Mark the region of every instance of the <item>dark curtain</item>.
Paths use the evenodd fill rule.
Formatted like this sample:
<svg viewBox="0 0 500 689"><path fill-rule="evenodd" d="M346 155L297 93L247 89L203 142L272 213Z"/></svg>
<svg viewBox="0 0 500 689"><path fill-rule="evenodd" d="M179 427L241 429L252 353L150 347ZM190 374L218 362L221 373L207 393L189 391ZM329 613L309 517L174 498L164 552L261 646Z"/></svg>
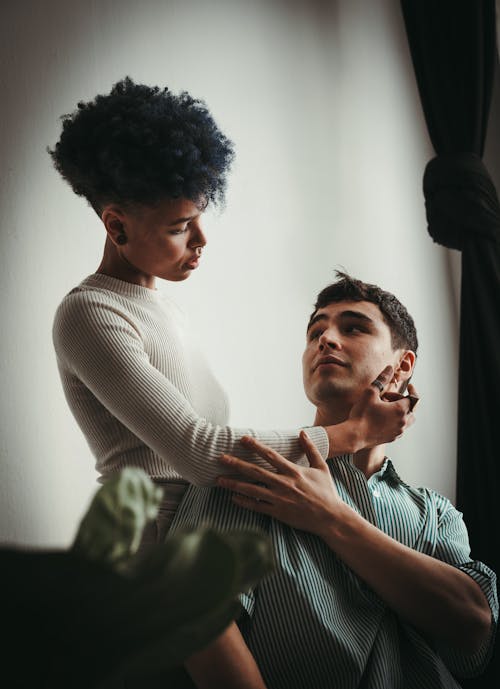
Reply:
<svg viewBox="0 0 500 689"><path fill-rule="evenodd" d="M496 425L500 420L500 209L495 188L482 161L496 60L494 0L402 0L401 4L423 109L432 143L437 155L427 166L424 176L424 191L429 233L436 243L462 251L462 261L457 474L457 506L463 513L469 532L473 558L482 560L500 574L500 511L498 506L500 482L500 461ZM486 672L479 678L463 681L463 686L486 689L500 686L500 665L499 634L494 656Z"/></svg>

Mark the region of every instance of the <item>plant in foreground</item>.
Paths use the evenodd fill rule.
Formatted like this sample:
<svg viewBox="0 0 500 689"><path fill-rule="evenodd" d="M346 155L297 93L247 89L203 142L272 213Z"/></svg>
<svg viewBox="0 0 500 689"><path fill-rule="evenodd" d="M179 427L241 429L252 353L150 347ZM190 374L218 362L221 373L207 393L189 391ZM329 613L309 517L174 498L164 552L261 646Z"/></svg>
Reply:
<svg viewBox="0 0 500 689"><path fill-rule="evenodd" d="M169 673L192 653L209 643L240 613L238 594L255 585L272 567L272 555L268 541L261 533L245 531L219 533L209 528L175 533L140 557L137 551L144 525L156 515L161 493L140 469L126 469L99 489L82 521L73 545L68 551L31 551L9 548L0 549L0 563L3 585L1 592L4 627L9 632L4 650L11 687L89 689L109 686L127 676L153 679L161 676L163 687L178 686L169 682Z"/></svg>

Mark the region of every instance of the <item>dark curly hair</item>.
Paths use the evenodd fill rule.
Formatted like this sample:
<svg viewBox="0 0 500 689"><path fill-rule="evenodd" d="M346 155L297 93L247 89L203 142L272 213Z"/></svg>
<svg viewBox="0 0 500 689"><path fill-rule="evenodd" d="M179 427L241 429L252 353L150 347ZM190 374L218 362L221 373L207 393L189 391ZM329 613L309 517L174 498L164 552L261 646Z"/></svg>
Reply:
<svg viewBox="0 0 500 689"><path fill-rule="evenodd" d="M56 168L77 194L84 196L99 214L106 203L152 205L166 198L185 197L197 203L223 203L226 185L226 176L234 156L232 143L218 128L203 101L195 99L185 92L175 95L165 88L135 84L129 76L114 85L109 95L99 95L91 102L80 102L76 111L63 117L63 127L60 139L53 149L48 149Z"/></svg>
<svg viewBox="0 0 500 689"><path fill-rule="evenodd" d="M413 319L406 309L394 295L375 285L362 282L341 271L336 271L337 281L326 287L319 293L309 323L315 315L318 309L325 307L332 303L347 301L368 301L378 306L391 333L391 342L393 350L400 349L409 349L416 354L418 347L417 333Z"/></svg>

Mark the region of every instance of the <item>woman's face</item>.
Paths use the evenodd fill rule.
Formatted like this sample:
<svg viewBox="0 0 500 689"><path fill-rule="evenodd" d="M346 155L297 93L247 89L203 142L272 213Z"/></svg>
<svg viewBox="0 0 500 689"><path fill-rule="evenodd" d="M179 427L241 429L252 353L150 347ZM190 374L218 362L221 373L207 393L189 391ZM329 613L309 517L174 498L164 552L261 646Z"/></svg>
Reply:
<svg viewBox="0 0 500 689"><path fill-rule="evenodd" d="M113 204L105 208L101 216L113 245L118 263L123 263L122 270L128 270L136 276L132 281L147 285L157 277L172 281L184 281L198 265L202 248L207 244L201 222L204 206L184 198L166 199L153 206L139 206L124 210ZM117 238L124 234L127 240L122 244Z"/></svg>

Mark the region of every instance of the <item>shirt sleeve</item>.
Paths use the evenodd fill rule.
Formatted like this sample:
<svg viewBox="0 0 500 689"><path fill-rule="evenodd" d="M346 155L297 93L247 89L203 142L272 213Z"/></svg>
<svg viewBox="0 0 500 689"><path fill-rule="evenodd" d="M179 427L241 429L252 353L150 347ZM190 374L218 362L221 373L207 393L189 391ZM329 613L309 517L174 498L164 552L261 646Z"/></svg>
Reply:
<svg viewBox="0 0 500 689"><path fill-rule="evenodd" d="M487 664L492 654L498 619L498 612L499 608L495 573L482 562L470 560L470 548L467 530L461 513L445 498L438 496L438 530L435 557L461 570L473 579L480 587L488 602L491 612L491 625L489 637L478 651L473 654L467 655L462 651L441 643L436 644L439 652L451 672L460 677L472 677L481 673Z"/></svg>
<svg viewBox="0 0 500 689"><path fill-rule="evenodd" d="M59 364L78 378L108 411L186 480L198 486L212 486L217 476L227 471L218 460L222 453L229 453L254 462L265 464L242 446L239 441L243 435L253 436L294 462L304 461L304 454L298 440L299 429L280 431L256 431L252 429L216 425L199 416L171 381L150 363L139 330L130 317L115 306L95 298L90 305L75 307L75 299L64 300L58 311L54 325L54 343ZM307 432L324 458L328 452L328 438L324 427L311 427Z"/></svg>

